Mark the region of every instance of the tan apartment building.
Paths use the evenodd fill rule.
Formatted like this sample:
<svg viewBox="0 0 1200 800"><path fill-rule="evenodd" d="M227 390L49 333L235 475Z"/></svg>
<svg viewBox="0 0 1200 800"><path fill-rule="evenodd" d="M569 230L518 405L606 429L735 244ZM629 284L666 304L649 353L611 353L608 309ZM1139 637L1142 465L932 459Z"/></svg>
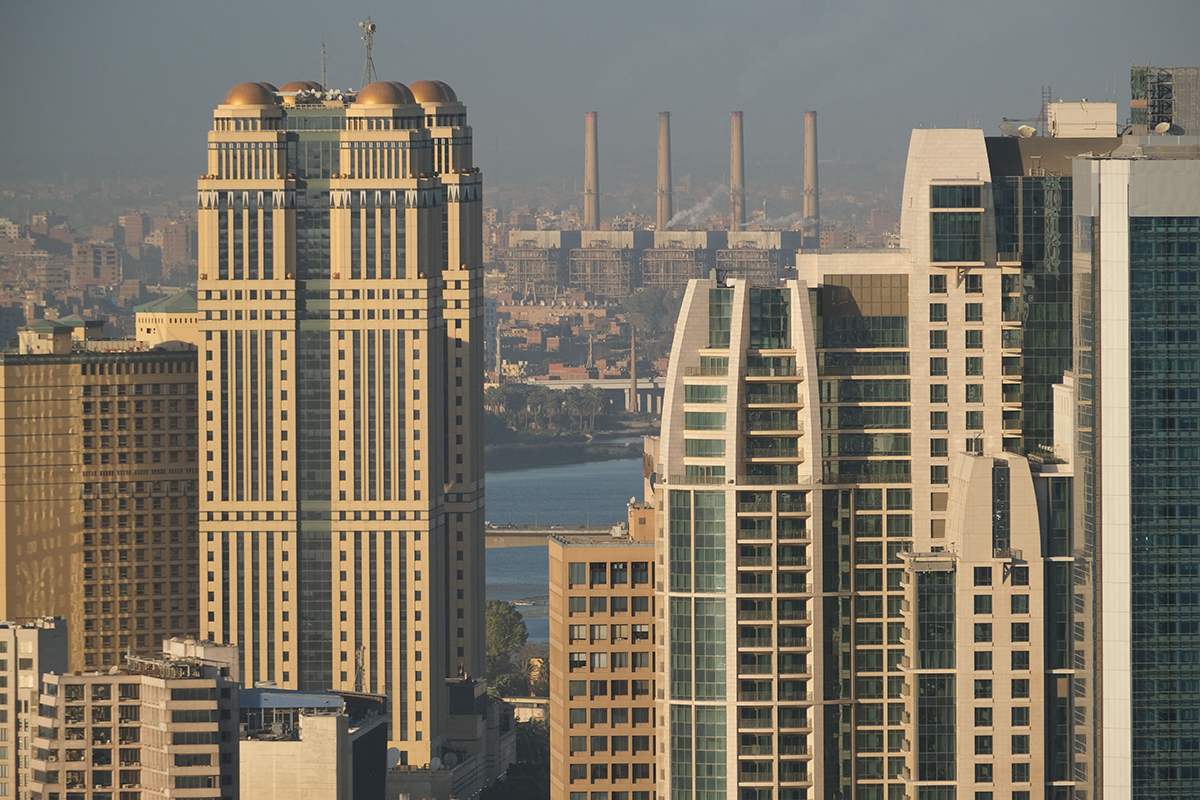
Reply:
<svg viewBox="0 0 1200 800"><path fill-rule="evenodd" d="M381 80L354 93L326 92L310 83L238 85L214 111L198 193L199 278L197 300L201 412L200 526L204 552L201 624L206 636L238 645L244 684L273 680L283 689L375 692L390 697L390 742L401 752L401 765L422 765L458 746L449 727L448 677L484 675L482 395L482 186L464 106L449 86L432 80L406 85Z"/></svg>
<svg viewBox="0 0 1200 800"><path fill-rule="evenodd" d="M38 717L29 735L37 752L30 762L33 775L30 787L31 800L166 800L170 798L219 798L229 800L239 797L238 718L237 648L192 640L174 639L163 642L162 656L128 656L124 666L103 671L44 675Z"/></svg>
<svg viewBox="0 0 1200 800"><path fill-rule="evenodd" d="M68 669L94 669L117 662L128 649L145 649L168 637L193 633L199 629L199 562L197 534L197 432L196 357L194 352L95 352L73 349L69 326L46 324L22 331L22 343L39 354L0 354L0 534L4 541L0 585L0 618L18 620L57 614L70 619Z"/></svg>
<svg viewBox="0 0 1200 800"><path fill-rule="evenodd" d="M30 800L30 760L33 756L30 731L35 731L40 699L42 673L63 672L67 669L67 623L60 617L44 617L27 622L0 622L0 688L5 689L0 695L4 701L0 706L0 797Z"/></svg>
<svg viewBox="0 0 1200 800"><path fill-rule="evenodd" d="M655 644L655 569L652 530L653 511L648 507L631 507L631 520L641 517L642 525L631 525L627 535L553 535L549 540L551 796L571 800L650 800L655 794L655 675L657 651Z"/></svg>
<svg viewBox="0 0 1200 800"><path fill-rule="evenodd" d="M84 289L94 286L113 286L121 283L122 279L120 252L116 246L99 243L74 244L70 272L71 287Z"/></svg>

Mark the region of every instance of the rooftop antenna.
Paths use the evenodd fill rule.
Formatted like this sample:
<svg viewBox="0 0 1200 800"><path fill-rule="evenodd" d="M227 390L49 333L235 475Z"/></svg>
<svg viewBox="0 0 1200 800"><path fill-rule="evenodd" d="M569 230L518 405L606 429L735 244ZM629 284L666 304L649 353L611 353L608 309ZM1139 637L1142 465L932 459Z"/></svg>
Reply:
<svg viewBox="0 0 1200 800"><path fill-rule="evenodd" d="M327 91L327 54L325 44L323 40L321 47L320 55L321 67L321 81L322 91Z"/></svg>
<svg viewBox="0 0 1200 800"><path fill-rule="evenodd" d="M364 34L361 38L365 43L367 54L360 90L370 83L375 82L378 78L373 64L372 55L373 36L376 31L376 26L371 20L369 15L365 21L359 23L360 28L364 29Z"/></svg>

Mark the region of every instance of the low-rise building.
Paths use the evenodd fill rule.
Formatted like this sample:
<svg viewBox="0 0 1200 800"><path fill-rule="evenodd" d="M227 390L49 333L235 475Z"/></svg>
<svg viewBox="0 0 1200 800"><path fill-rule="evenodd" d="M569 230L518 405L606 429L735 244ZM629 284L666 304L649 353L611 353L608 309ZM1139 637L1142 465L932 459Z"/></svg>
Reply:
<svg viewBox="0 0 1200 800"><path fill-rule="evenodd" d="M162 656L127 656L126 665L101 672L44 675L37 719L30 731L35 752L31 765L30 797L36 800L163 800L186 797L231 799L239 797L237 647L173 638L163 642Z"/></svg>
<svg viewBox="0 0 1200 800"><path fill-rule="evenodd" d="M261 687L240 692L240 788L243 797L258 800L384 800L387 759L387 702L384 696L336 692L303 692Z"/></svg>

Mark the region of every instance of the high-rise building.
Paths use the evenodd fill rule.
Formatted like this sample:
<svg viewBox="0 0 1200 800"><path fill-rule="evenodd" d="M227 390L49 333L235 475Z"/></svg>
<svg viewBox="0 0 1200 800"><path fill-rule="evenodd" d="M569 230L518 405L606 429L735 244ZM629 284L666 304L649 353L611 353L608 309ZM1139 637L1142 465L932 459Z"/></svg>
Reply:
<svg viewBox="0 0 1200 800"><path fill-rule="evenodd" d="M1067 449L1075 476L1073 504L1076 571L1074 582L1076 684L1073 780L1099 797L1182 798L1194 796L1200 778L1195 749L1200 721L1200 666L1196 660L1195 634L1200 628L1200 484L1198 480L1200 369L1197 364L1200 318L1200 137L1132 137L1108 156L1074 161L1074 259L1076 338L1073 380L1063 392L1074 401L1074 429L1057 433L1074 444Z"/></svg>
<svg viewBox="0 0 1200 800"><path fill-rule="evenodd" d="M30 796L35 799L106 800L123 797L132 800L162 800L179 797L204 797L228 800L239 797L238 683L232 678L237 672L237 650L231 647L192 640L172 639L162 642L162 656L127 656L123 667L115 666L103 672L48 673L43 675L37 717L25 735L32 744Z"/></svg>
<svg viewBox="0 0 1200 800"><path fill-rule="evenodd" d="M979 130L918 130L911 137L897 250L797 254L797 281L762 286L723 274L690 283L675 334L657 464L658 560L662 564L659 752L658 795L798 799L810 797L941 798L1000 792L1019 800L1074 792L1072 757L1057 746L1073 739L1078 665L1069 522L1071 471L1057 462L1054 387L1071 367L1071 158L1082 152L1107 153L1121 145L1117 137L986 140Z"/></svg>
<svg viewBox="0 0 1200 800"><path fill-rule="evenodd" d="M196 362L195 352L121 350L137 343L72 338L81 329L41 319L19 332L20 352L0 354L0 529L5 557L0 619L23 620L51 614L70 619L68 669L92 669L115 662L128 648L149 648L165 637L194 634L199 628L199 562L196 520L198 494Z"/></svg>
<svg viewBox="0 0 1200 800"><path fill-rule="evenodd" d="M242 682L274 681L283 689L379 692L390 697L390 740L404 764L425 765L451 744L446 679L484 674L481 177L472 162L472 136L464 108L448 85L433 80L404 85L384 80L351 94L324 92L311 83L238 85L217 108L208 138L208 167L199 182L199 280L197 292L203 438L200 520L205 562L202 622L204 635L239 646Z"/></svg>
<svg viewBox="0 0 1200 800"><path fill-rule="evenodd" d="M650 800L655 788L655 643L653 505L630 506L631 527L626 535L554 535L549 541L550 697L551 779L551 796L573 800L589 800L595 791L636 800Z"/></svg>
<svg viewBox="0 0 1200 800"><path fill-rule="evenodd" d="M0 778L0 797L12 797L29 800L30 760L35 754L30 746L30 731L36 731L36 718L39 712L42 673L63 672L67 669L67 623L60 617L44 617L23 623L0 622L0 676L6 689L0 715L0 764L3 768Z"/></svg>

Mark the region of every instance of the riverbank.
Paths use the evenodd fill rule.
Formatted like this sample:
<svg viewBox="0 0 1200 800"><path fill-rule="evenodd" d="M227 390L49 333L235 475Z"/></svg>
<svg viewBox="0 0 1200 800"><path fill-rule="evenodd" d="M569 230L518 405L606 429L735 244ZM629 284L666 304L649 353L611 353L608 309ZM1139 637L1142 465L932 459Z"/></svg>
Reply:
<svg viewBox="0 0 1200 800"><path fill-rule="evenodd" d="M642 440L630 441L630 437L604 438L598 436L589 441L581 437L541 438L531 441L523 441L485 446L485 462L487 472L502 472L550 466L557 466L640 457L642 453Z"/></svg>

